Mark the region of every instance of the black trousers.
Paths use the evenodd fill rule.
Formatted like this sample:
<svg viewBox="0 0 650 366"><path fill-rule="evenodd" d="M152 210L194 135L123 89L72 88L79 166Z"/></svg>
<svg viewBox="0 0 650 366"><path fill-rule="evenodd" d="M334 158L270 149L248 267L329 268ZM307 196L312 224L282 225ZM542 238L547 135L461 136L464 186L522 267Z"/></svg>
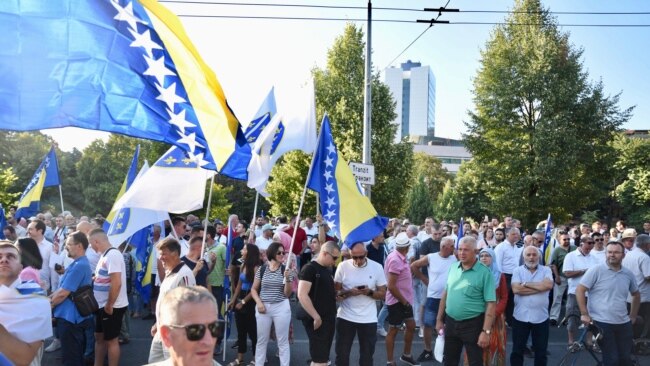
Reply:
<svg viewBox="0 0 650 366"><path fill-rule="evenodd" d="M463 347L465 347L469 366L483 366L483 349L477 343L482 330L484 319L484 313L474 318L458 321L447 315L445 317L445 338L443 366L458 366Z"/></svg>

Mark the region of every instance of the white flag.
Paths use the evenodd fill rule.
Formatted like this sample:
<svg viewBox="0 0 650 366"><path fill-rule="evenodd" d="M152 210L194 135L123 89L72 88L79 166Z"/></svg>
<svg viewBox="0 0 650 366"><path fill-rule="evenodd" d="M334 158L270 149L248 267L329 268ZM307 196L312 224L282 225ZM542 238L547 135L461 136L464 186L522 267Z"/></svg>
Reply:
<svg viewBox="0 0 650 366"><path fill-rule="evenodd" d="M293 150L301 150L306 153L312 153L315 149L317 142L314 91L313 83L311 82L306 86L305 101L299 105L303 107L295 113L290 113L281 109L272 119L267 126L263 129L252 148L252 157L248 167L248 187L255 188L262 196L268 196L265 189L271 170L279 158L284 154Z"/></svg>
<svg viewBox="0 0 650 366"><path fill-rule="evenodd" d="M195 157L188 157L186 153L176 147L172 147L145 173L135 181L124 195L115 203L121 207L139 208L176 213L182 213L202 208L205 194L206 180L212 177L215 171L209 171L200 167L201 163Z"/></svg>

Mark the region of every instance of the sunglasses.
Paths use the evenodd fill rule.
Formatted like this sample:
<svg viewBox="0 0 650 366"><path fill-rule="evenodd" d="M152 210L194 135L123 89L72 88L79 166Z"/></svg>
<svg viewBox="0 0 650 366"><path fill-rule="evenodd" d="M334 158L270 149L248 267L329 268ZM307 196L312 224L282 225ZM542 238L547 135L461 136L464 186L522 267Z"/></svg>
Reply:
<svg viewBox="0 0 650 366"><path fill-rule="evenodd" d="M277 251L276 256L279 255L285 255L285 252L278 252Z"/></svg>
<svg viewBox="0 0 650 366"><path fill-rule="evenodd" d="M217 338L219 334L218 323L220 322L216 321L211 323L205 324L192 324L183 326L179 325L168 325L168 327L175 329L185 329L186 336L189 341L198 341L202 339L205 335L206 329L209 329L210 334L213 338Z"/></svg>
<svg viewBox="0 0 650 366"><path fill-rule="evenodd" d="M350 257L354 260L360 260L365 259L366 256L364 255L360 256L352 256Z"/></svg>
<svg viewBox="0 0 650 366"><path fill-rule="evenodd" d="M327 254L331 256L334 261L338 260L339 256L335 256L332 254L328 252L326 252Z"/></svg>
<svg viewBox="0 0 650 366"><path fill-rule="evenodd" d="M605 240L604 239L593 239L597 242L601 242Z"/></svg>

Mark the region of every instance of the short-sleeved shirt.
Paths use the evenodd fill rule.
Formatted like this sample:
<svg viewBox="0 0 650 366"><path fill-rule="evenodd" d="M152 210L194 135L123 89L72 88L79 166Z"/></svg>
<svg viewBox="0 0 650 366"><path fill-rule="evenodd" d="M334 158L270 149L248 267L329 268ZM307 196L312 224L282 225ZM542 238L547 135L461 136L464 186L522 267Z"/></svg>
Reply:
<svg viewBox="0 0 650 366"><path fill-rule="evenodd" d="M367 254L367 258L379 264L383 267L387 254L385 243L381 243L376 249L372 243L366 244Z"/></svg>
<svg viewBox="0 0 650 366"><path fill-rule="evenodd" d="M626 300L629 294L638 291L635 278L631 271L624 267L617 271L612 269L606 264L600 264L589 269L581 278L580 284L587 288L591 299L599 299L596 301L588 301L587 305L591 319L601 322L611 324L622 324L630 321L626 305Z"/></svg>
<svg viewBox="0 0 650 366"><path fill-rule="evenodd" d="M541 323L547 320L549 316L548 306L549 304L549 295L550 290L533 294L527 295L514 294L514 303L515 305L513 315L516 320L523 322L537 324ZM512 277L512 283L517 283L522 284L525 282L542 282L546 279L553 281L552 272L548 266L538 265L536 270L532 272L523 265L516 268Z"/></svg>
<svg viewBox="0 0 650 366"><path fill-rule="evenodd" d="M202 267L194 277L195 279L196 285L200 286L207 287L207 279L209 270L209 266L204 259L199 259L204 262ZM193 261L186 256L181 258L181 259L189 269L193 272L198 262Z"/></svg>
<svg viewBox="0 0 650 366"><path fill-rule="evenodd" d="M386 259L384 267L385 276L388 280L390 274L397 275L396 287L404 298L411 304L413 303L414 297L412 282L412 276L409 263L404 255L397 250L392 251ZM386 292L386 304L391 305L396 304L399 300L389 291Z"/></svg>
<svg viewBox="0 0 650 366"><path fill-rule="evenodd" d="M650 276L650 256L638 247L634 247L633 250L629 251L625 256L622 263L623 266L631 271L635 278L640 294L640 300L642 303L646 302L650 302L650 281L645 280ZM628 302L631 302L631 297L628 297Z"/></svg>
<svg viewBox="0 0 650 366"><path fill-rule="evenodd" d="M427 289L427 298L441 299L443 293L446 286L449 270L452 265L457 262L457 258L453 254L446 258L440 256L439 252L435 253L431 253L427 255L429 265L427 266L429 282Z"/></svg>
<svg viewBox="0 0 650 366"><path fill-rule="evenodd" d="M267 250L270 245L273 241L273 238L267 239L262 236L260 236L256 238L255 245L257 245L260 251L264 251Z"/></svg>
<svg viewBox="0 0 650 366"><path fill-rule="evenodd" d="M494 278L489 268L488 268L477 260L471 268L464 270L461 263L452 265L449 271L446 289L447 295L445 313L457 321L474 318L485 312L487 302L496 302L496 287Z"/></svg>
<svg viewBox="0 0 650 366"><path fill-rule="evenodd" d="M231 257L231 261L230 265L232 265L239 266L240 264L239 260L241 257L241 251L245 245L244 239L240 237L237 237L232 239L232 252L230 253Z"/></svg>
<svg viewBox="0 0 650 366"><path fill-rule="evenodd" d="M302 228L297 228L296 236L292 250L292 253L296 255L300 255L302 251L303 247L303 245L306 245L307 237L306 233L305 232ZM290 236L293 236L294 228L291 227L284 231Z"/></svg>
<svg viewBox="0 0 650 366"><path fill-rule="evenodd" d="M92 284L92 274L88 260L86 256L82 256L75 259L66 269L61 279L60 287L72 293L78 290L80 287ZM76 308L70 297L66 297L65 300L56 306L53 311L54 317L62 319L72 323L77 324L93 316L82 317Z"/></svg>
<svg viewBox="0 0 650 366"><path fill-rule="evenodd" d="M519 267L519 260L521 256L521 251L522 249L510 243L507 240L499 244L498 244L494 250L495 252L497 263L502 272L506 274L512 274L515 268Z"/></svg>
<svg viewBox="0 0 650 366"><path fill-rule="evenodd" d="M219 243L208 252L211 253L215 253L215 261L214 266L212 271L208 274L207 281L211 286L223 286L224 284L226 262L225 264L227 248L225 244Z"/></svg>
<svg viewBox="0 0 650 366"><path fill-rule="evenodd" d="M354 266L353 260L349 259L340 263L336 270L334 278L334 283L340 283L344 291L360 286L365 286L371 290L376 291L378 287L387 285L385 274L380 264L371 260L366 259L366 265L362 267L358 267ZM375 300L369 296L362 295L346 297L340 304L337 316L348 321L362 324L377 323L377 310Z"/></svg>
<svg viewBox="0 0 650 366"><path fill-rule="evenodd" d="M433 253L436 253L440 251L440 241L434 240L430 237L423 241L422 242L420 249L420 255L423 256Z"/></svg>
<svg viewBox="0 0 650 366"><path fill-rule="evenodd" d="M574 251L578 248L573 245L569 245L568 250L561 246L556 247L553 251L551 257L551 264L555 265L560 273L560 277L566 277L563 272L563 266L566 255L570 252Z"/></svg>
<svg viewBox="0 0 650 366"><path fill-rule="evenodd" d="M182 261L166 275L160 286L159 299L162 301L157 301L156 306L156 315L157 319L160 319L160 307L165 294L173 289L178 287L195 286L196 284L195 278L190 268Z"/></svg>
<svg viewBox="0 0 650 366"><path fill-rule="evenodd" d="M299 275L300 281L306 281L311 283L311 287L309 292L309 296L312 300L313 306L322 319L334 320L336 316L336 293L332 273L330 269L321 265L316 261L312 261L303 267Z"/></svg>
<svg viewBox="0 0 650 366"><path fill-rule="evenodd" d="M597 258L589 254L585 256L580 250L576 250L567 254L564 260L563 271L572 271L585 270L600 264ZM576 277L568 278L567 282L568 284L568 294L574 294L582 276L578 276Z"/></svg>
<svg viewBox="0 0 650 366"><path fill-rule="evenodd" d="M286 300L287 298L284 293L284 279L283 266L278 267L275 271L271 270L268 264L264 264L256 269L255 279L260 280L260 287L259 296L262 302L267 303L277 303ZM260 275L262 268L265 268L264 271L263 277ZM289 282L293 281L290 275Z"/></svg>
<svg viewBox="0 0 650 366"><path fill-rule="evenodd" d="M113 306L115 308L120 308L128 306L126 271L123 257L119 250L113 248L109 248L101 255L95 271L95 276L93 288L95 297L101 309L105 306L109 298L110 282L110 274L118 272L121 274L121 284L118 296Z"/></svg>

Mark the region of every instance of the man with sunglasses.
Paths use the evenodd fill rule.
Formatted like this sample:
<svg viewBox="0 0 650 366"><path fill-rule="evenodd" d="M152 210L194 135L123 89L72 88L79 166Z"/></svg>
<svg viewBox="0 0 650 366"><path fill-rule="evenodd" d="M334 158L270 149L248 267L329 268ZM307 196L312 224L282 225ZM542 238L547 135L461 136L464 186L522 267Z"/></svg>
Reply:
<svg viewBox="0 0 650 366"><path fill-rule="evenodd" d="M319 365L327 365L332 342L334 337L336 313L336 292L331 270L341 254L335 242L329 241L322 246L317 259L304 266L299 275L300 280L298 286L298 301L310 318L301 319L309 340L309 348L312 366Z"/></svg>
<svg viewBox="0 0 650 366"><path fill-rule="evenodd" d="M554 277L553 302L550 311L550 326L557 326L561 310L563 297L567 289L568 285L567 278L564 273L563 270L564 261L567 254L577 249L577 247L570 244L570 239L566 232L561 232L559 239L559 244L552 252L550 263L550 267L553 273Z"/></svg>
<svg viewBox="0 0 650 366"><path fill-rule="evenodd" d="M168 293L177 287L190 286L196 286L196 281L193 272L181 259L180 255L181 249L181 245L175 238L167 237L158 243L156 246L158 250L159 256L165 270L166 275L160 286L159 298L163 298ZM160 332L159 319L161 319L163 306L159 300L156 305L156 320L151 329L151 334L153 338L150 349L148 362L152 363L162 361L168 358L170 354L163 340Z"/></svg>
<svg viewBox="0 0 650 366"><path fill-rule="evenodd" d="M606 263L606 253L604 240L602 234L599 232L594 232L590 235L594 241L594 247L591 252L591 255L598 259L600 263Z"/></svg>
<svg viewBox="0 0 650 366"><path fill-rule="evenodd" d="M336 365L349 366L350 351L356 334L358 334L360 353L359 366L373 366L373 358L377 336L376 332L377 326L377 309L375 301L384 299L386 291L386 279L381 264L367 258L368 252L363 242L359 242L350 245L351 259L341 262L337 268L334 280L337 298L340 302L336 322Z"/></svg>
<svg viewBox="0 0 650 366"><path fill-rule="evenodd" d="M219 322L217 318L217 307L215 299L207 289L197 286L190 287L177 287L166 293L160 303L160 315L158 319L160 337L165 347L169 350L170 358L166 360L150 364L147 366L213 366L218 364L213 358L212 353L219 331Z"/></svg>

